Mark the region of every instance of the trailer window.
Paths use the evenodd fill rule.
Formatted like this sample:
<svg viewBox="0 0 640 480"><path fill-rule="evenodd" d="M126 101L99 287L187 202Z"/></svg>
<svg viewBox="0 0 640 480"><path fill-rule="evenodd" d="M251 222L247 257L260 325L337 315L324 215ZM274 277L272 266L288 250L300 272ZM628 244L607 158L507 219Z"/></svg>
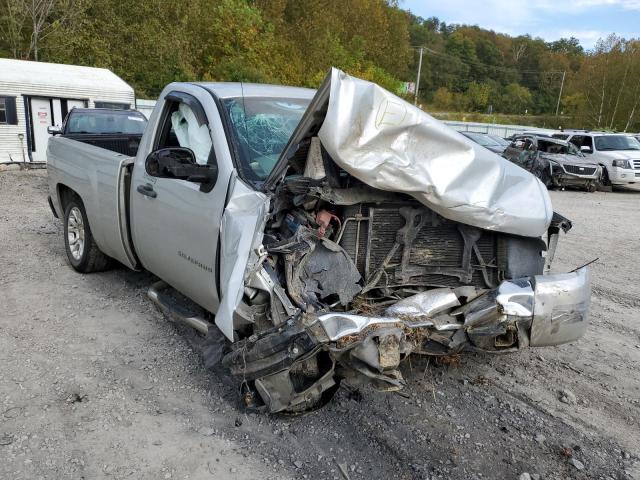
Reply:
<svg viewBox="0 0 640 480"><path fill-rule="evenodd" d="M0 124L7 124L6 103L6 102L5 98L1 97L0 98Z"/></svg>

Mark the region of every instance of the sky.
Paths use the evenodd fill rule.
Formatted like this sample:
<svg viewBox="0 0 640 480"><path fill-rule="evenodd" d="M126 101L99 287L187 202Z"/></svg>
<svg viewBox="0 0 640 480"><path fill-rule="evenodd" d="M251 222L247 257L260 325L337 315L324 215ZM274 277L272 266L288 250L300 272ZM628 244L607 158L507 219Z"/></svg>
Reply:
<svg viewBox="0 0 640 480"><path fill-rule="evenodd" d="M434 16L447 23L469 24L511 35L529 34L550 41L573 36L579 39L584 48L591 49L599 39L614 33L625 38L640 37L640 0L454 0L400 0L400 7L409 10L416 15L426 18Z"/></svg>

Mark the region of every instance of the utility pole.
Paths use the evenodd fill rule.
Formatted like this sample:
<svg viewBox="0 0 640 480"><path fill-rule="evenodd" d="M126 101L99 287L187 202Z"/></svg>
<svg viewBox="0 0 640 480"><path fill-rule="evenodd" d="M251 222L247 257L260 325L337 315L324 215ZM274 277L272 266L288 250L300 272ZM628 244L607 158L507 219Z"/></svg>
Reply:
<svg viewBox="0 0 640 480"><path fill-rule="evenodd" d="M419 88L420 82L421 70L423 54L423 46L419 47L419 59L416 82L415 91L414 105L418 106L417 105Z"/></svg>
<svg viewBox="0 0 640 480"><path fill-rule="evenodd" d="M560 103L561 99L562 92L565 79L566 71L563 71L562 79L559 93L557 101L557 103L555 115L558 116Z"/></svg>

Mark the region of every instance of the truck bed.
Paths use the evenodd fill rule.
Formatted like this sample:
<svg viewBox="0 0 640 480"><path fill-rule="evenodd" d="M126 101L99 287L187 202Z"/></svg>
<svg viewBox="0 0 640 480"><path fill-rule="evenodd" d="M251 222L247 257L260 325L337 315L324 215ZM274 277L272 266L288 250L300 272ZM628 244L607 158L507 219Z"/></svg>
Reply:
<svg viewBox="0 0 640 480"><path fill-rule="evenodd" d="M143 134L63 134L62 137L78 141L84 143L92 145L118 153L133 157L136 155Z"/></svg>
<svg viewBox="0 0 640 480"><path fill-rule="evenodd" d="M69 138L57 136L50 139L47 153L50 194L53 206L60 217L64 216L64 208L61 192L70 189L79 195L83 202L88 218L92 220L90 227L96 243L102 252L131 268L137 267L129 238L128 207L130 168L136 158Z"/></svg>

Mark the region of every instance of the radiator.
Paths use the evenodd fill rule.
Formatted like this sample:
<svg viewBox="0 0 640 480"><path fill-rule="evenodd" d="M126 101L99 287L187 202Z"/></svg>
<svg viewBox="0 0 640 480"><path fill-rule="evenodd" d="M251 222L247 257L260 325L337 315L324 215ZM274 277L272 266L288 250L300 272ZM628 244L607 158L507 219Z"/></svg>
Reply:
<svg viewBox="0 0 640 480"><path fill-rule="evenodd" d="M374 283L378 287L416 286L449 287L472 285L485 288L496 284L498 279L498 239L495 233L473 228L445 219L418 203L407 203L400 205L358 205L346 208L344 229L339 242L354 261L366 284L380 278ZM474 243L485 265L483 269L474 247ZM465 234L467 238L467 247L465 256ZM407 223L413 221L413 228Z"/></svg>

